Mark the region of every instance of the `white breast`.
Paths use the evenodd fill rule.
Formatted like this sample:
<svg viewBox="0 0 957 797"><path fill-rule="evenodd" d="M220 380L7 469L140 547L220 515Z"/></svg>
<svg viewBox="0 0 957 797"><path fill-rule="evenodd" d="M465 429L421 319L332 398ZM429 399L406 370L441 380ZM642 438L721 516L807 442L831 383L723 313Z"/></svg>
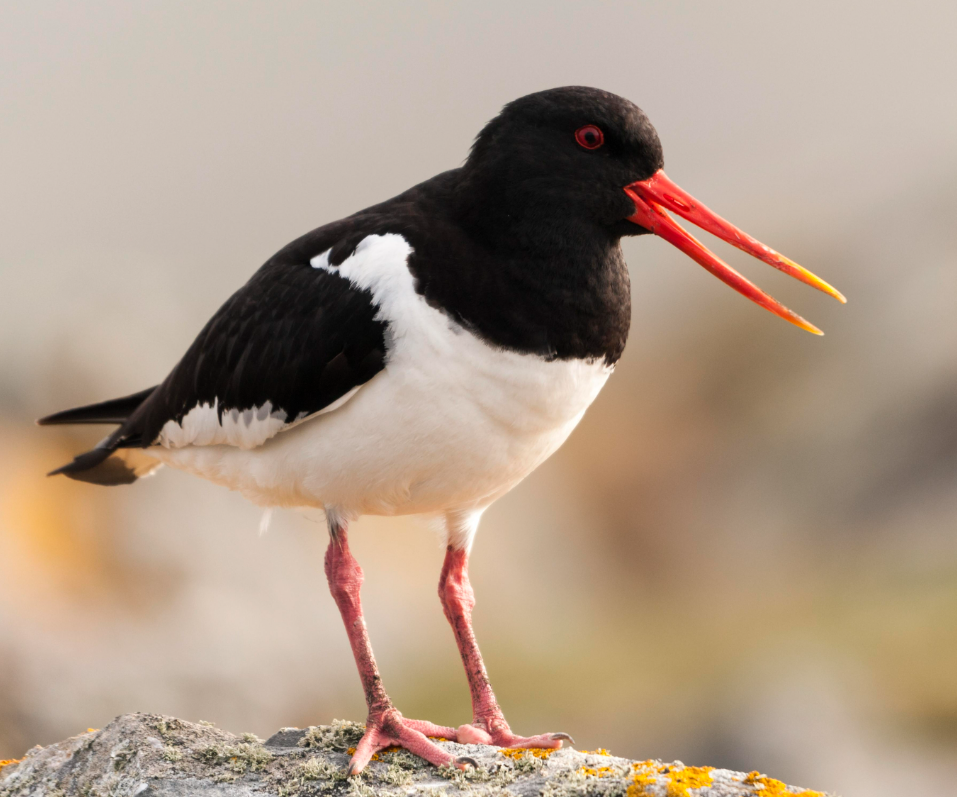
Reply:
<svg viewBox="0 0 957 797"><path fill-rule="evenodd" d="M338 408L291 427L249 450L221 444L152 449L164 461L240 491L261 505L332 507L343 515L423 513L483 508L514 486L562 444L612 372L602 361L552 360L493 348L426 302L417 292L407 262L412 249L401 235L368 236L336 271L373 295L392 336L385 368ZM312 261L313 267L331 270L326 252Z"/></svg>

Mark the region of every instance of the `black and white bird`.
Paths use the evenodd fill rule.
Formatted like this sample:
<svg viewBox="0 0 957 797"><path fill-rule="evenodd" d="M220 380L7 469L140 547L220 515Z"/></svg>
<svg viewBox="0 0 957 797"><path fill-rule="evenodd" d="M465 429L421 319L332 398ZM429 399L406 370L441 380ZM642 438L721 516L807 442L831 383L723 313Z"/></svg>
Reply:
<svg viewBox="0 0 957 797"><path fill-rule="evenodd" d="M48 416L40 424L97 423L118 425L100 444L54 472L97 484L128 484L163 463L239 491L262 507L317 507L324 510L331 534L325 570L349 635L369 707L367 730L350 764L354 774L380 749L397 743L438 765L466 765L427 737L519 747L560 747L566 734L513 735L490 687L471 627L472 593L467 574L467 556L484 509L520 482L564 442L609 377L625 346L630 324L630 281L620 247L621 237L653 232L669 240L733 288L805 330L819 331L744 279L683 230L665 211L678 214L755 256L844 302L835 289L715 215L665 177L659 137L643 112L626 99L592 88L566 86L513 100L480 132L463 167L444 172L383 203L318 228L285 246L220 308L163 383L133 395ZM438 589L466 667L473 703L473 722L455 729L401 717L382 686L362 618L359 591L363 574L348 549L347 525L363 515L433 515L445 521L448 549Z"/></svg>

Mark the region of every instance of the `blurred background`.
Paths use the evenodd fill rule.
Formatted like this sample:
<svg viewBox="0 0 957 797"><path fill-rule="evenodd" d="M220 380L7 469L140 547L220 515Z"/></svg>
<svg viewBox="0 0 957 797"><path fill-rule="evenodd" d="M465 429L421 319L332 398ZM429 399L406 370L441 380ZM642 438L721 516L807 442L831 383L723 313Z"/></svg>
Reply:
<svg viewBox="0 0 957 797"><path fill-rule="evenodd" d="M850 297L846 308L710 238L719 254L828 333L815 339L749 303L664 242L648 237L624 243L634 286L633 336L615 375L562 451L486 514L473 554L477 633L506 714L517 732L568 731L585 748L604 746L621 755L762 771L803 786L855 795L957 794L957 8L950 2L362 3L34 3L23 0L0 11L0 760L108 722L123 711L160 712L266 736L282 726L364 718L364 704L344 632L321 571L326 534L320 513L277 512L268 535L258 537L259 511L237 495L168 469L130 488L107 489L43 476L100 437L102 429L34 428L41 414L137 391L162 380L209 316L269 255L294 237L461 163L476 132L508 99L565 83L593 85L627 96L649 113L664 143L668 175L728 219L831 281ZM363 599L386 686L405 715L456 725L469 720L468 688L434 590L443 548L420 520L372 518L357 524L352 543L367 575Z"/></svg>

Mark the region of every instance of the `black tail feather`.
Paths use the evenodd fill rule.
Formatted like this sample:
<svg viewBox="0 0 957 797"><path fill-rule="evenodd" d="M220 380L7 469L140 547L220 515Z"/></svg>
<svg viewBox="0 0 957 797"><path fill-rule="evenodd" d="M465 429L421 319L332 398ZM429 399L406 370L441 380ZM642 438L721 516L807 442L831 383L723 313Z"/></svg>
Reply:
<svg viewBox="0 0 957 797"><path fill-rule="evenodd" d="M92 450L79 455L71 462L53 471L47 475L64 475L72 479L103 485L129 484L156 469L161 463L132 446L142 446L142 436L135 428L135 419L129 418L154 391L154 387L125 397L64 411L40 419L37 423L41 425L68 424L120 424L120 428L115 430Z"/></svg>
<svg viewBox="0 0 957 797"><path fill-rule="evenodd" d="M78 456L71 462L49 473L49 476L62 474L72 479L107 486L130 484L154 470L162 464L142 451L135 449L128 449L120 451L107 447L98 447Z"/></svg>
<svg viewBox="0 0 957 797"><path fill-rule="evenodd" d="M72 478L76 478L75 474L94 468L104 462L113 453L114 449L105 447L98 447L75 457L73 461L47 474L48 476L61 475L66 475Z"/></svg>
<svg viewBox="0 0 957 797"><path fill-rule="evenodd" d="M99 403L62 411L37 420L38 425L81 424L122 424L152 393L157 388L155 386L128 396Z"/></svg>

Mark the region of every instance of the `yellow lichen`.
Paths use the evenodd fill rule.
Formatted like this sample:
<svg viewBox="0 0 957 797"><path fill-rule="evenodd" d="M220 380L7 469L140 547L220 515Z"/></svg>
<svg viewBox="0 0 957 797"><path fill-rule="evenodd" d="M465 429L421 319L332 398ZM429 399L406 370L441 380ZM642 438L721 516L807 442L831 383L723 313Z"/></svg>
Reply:
<svg viewBox="0 0 957 797"><path fill-rule="evenodd" d="M611 767L604 767L592 768L584 765L577 770L581 774L587 777L603 778L604 777L614 777L616 774L615 770Z"/></svg>
<svg viewBox="0 0 957 797"><path fill-rule="evenodd" d="M557 750L550 748L502 748L499 752L504 755L515 760L519 760L523 758L528 754L536 758L545 759Z"/></svg>
<svg viewBox="0 0 957 797"><path fill-rule="evenodd" d="M684 797L688 794L688 790L711 785L713 767L665 767L669 779L668 792L668 797Z"/></svg>
<svg viewBox="0 0 957 797"><path fill-rule="evenodd" d="M650 761L639 762L632 765L633 776L627 790L627 797L645 797L648 793L647 787L655 785L657 781L658 770L662 766L660 762L648 760Z"/></svg>
<svg viewBox="0 0 957 797"><path fill-rule="evenodd" d="M645 797L650 793L648 788L657 784L661 774L667 778L667 797L689 797L689 789L695 789L711 785L711 767L687 767L648 760L634 764L632 768L634 774L627 790L627 797Z"/></svg>
<svg viewBox="0 0 957 797"><path fill-rule="evenodd" d="M584 750L578 751L583 754L588 755L593 755L610 756L612 755L607 749L603 748L599 748L593 751Z"/></svg>
<svg viewBox="0 0 957 797"><path fill-rule="evenodd" d="M756 797L825 797L821 792L806 790L799 792L790 792L784 782L762 775L755 770L746 776L743 782L748 785L760 787L754 791Z"/></svg>
<svg viewBox="0 0 957 797"><path fill-rule="evenodd" d="M665 764L661 762L649 760L632 765L633 775L627 789L627 797L648 797L652 794L651 787L658 785L662 778L666 779L666 797L690 797L690 790L711 786L713 767L688 767L677 764ZM807 790L792 793L783 782L762 775L756 771L748 774L743 780L744 785L755 787L752 792L753 797L825 797L821 792Z"/></svg>
<svg viewBox="0 0 957 797"><path fill-rule="evenodd" d="M4 768L11 765L18 763L24 759L7 759L5 760L0 760L0 772Z"/></svg>

